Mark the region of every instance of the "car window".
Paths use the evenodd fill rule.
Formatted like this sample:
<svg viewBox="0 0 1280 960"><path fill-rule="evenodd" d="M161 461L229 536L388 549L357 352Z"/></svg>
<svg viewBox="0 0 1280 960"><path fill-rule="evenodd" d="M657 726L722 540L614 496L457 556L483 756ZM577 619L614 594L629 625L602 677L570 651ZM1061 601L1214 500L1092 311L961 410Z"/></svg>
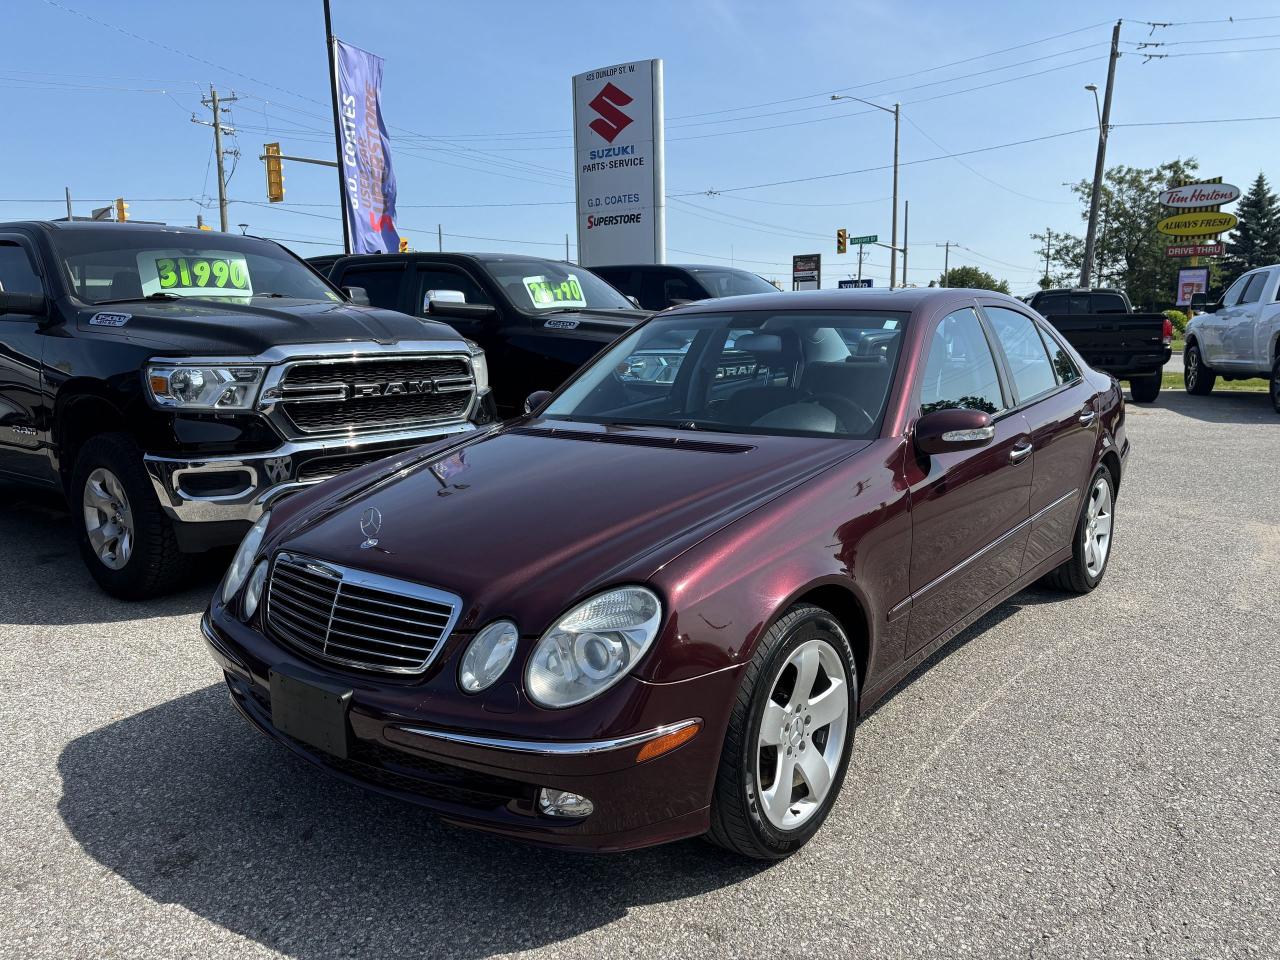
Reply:
<svg viewBox="0 0 1280 960"><path fill-rule="evenodd" d="M1260 271L1250 276L1249 282L1240 297L1239 302L1241 304L1258 302L1262 298L1263 289L1266 283L1268 275L1266 271Z"/></svg>
<svg viewBox="0 0 1280 960"><path fill-rule="evenodd" d="M921 393L920 412L924 414L943 409L972 409L994 414L1005 408L995 361L982 327L973 308L964 308L949 315L940 322L930 343L925 364Z"/></svg>
<svg viewBox="0 0 1280 960"><path fill-rule="evenodd" d="M1223 306L1234 306L1238 301L1238 299L1249 279L1249 274L1239 278L1229 287L1222 300Z"/></svg>
<svg viewBox="0 0 1280 960"><path fill-rule="evenodd" d="M14 242L0 241L0 292L43 295L42 284L31 263L25 248Z"/></svg>
<svg viewBox="0 0 1280 960"><path fill-rule="evenodd" d="M1104 314L1124 314L1128 312L1124 298L1117 294L1111 293L1096 293L1091 295L1091 308L1093 313Z"/></svg>
<svg viewBox="0 0 1280 960"><path fill-rule="evenodd" d="M1054 314L1059 315L1068 313L1070 306L1067 294L1051 294L1039 297L1035 301L1035 308L1044 315Z"/></svg>
<svg viewBox="0 0 1280 960"><path fill-rule="evenodd" d="M1021 313L1007 308L988 306L984 309L1008 362L1019 400L1024 401L1054 388L1058 382L1049 355L1033 321Z"/></svg>
<svg viewBox="0 0 1280 960"><path fill-rule="evenodd" d="M404 276L403 269L380 267L365 267L358 266L345 270L337 281L342 287L359 287L365 290L372 305L381 308L398 310L400 306L401 283Z"/></svg>
<svg viewBox="0 0 1280 960"><path fill-rule="evenodd" d="M1070 383L1080 378L1080 372L1066 349L1058 339L1042 326L1037 327L1049 353L1056 377L1059 383Z"/></svg>
<svg viewBox="0 0 1280 960"><path fill-rule="evenodd" d="M640 301L646 309L660 310L670 306L673 300L701 300L707 296L682 277L667 270L654 269L643 272Z"/></svg>
<svg viewBox="0 0 1280 960"><path fill-rule="evenodd" d="M418 270L418 293L415 301L423 313L427 311L429 301L436 291L458 291L463 294L464 302L471 304L491 304L491 300L474 279L460 270L441 266L437 267L422 268Z"/></svg>
<svg viewBox="0 0 1280 960"><path fill-rule="evenodd" d="M774 293L777 289L767 281L756 275L743 270L731 269L692 269L690 272L712 297L720 298L761 293Z"/></svg>
<svg viewBox="0 0 1280 960"><path fill-rule="evenodd" d="M634 296L640 300L640 288L636 271L625 267L603 267L601 268L592 268L593 272L625 295Z"/></svg>

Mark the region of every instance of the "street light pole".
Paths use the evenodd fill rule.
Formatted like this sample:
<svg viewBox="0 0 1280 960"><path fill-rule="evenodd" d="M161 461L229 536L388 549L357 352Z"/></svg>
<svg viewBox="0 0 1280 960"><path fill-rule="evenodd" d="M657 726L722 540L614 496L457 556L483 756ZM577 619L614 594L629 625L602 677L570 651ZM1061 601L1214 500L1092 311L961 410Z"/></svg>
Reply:
<svg viewBox="0 0 1280 960"><path fill-rule="evenodd" d="M890 263L890 290L896 286L897 276L898 236L900 116L900 103L895 103L892 109L854 96L843 94L831 94L831 100L852 100L894 115L894 150L893 167L891 256Z"/></svg>
<svg viewBox="0 0 1280 960"><path fill-rule="evenodd" d="M1086 288L1090 287L1095 253L1098 217L1105 164L1105 158L1117 60L1119 56L1120 31L1123 21L1118 20L1113 29L1107 79L1102 108L1099 117L1099 135L1091 197L1088 224L1081 268L1080 285ZM1097 95L1096 86L1090 84L1096 100Z"/></svg>

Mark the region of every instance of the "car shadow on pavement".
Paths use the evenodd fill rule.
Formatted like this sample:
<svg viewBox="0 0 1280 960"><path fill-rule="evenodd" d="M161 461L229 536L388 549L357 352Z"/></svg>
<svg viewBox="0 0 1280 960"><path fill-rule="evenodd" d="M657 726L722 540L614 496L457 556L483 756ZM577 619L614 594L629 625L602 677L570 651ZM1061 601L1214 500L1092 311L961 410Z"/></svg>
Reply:
<svg viewBox="0 0 1280 960"><path fill-rule="evenodd" d="M206 605L229 560L229 550L215 551L197 558L191 578L181 591L152 601L126 602L114 599L98 588L81 559L72 520L64 501L57 493L0 483L0 542L6 546L0 557L0 581L8 585L0 594L0 625L62 625L127 621L195 613Z"/></svg>
<svg viewBox="0 0 1280 960"><path fill-rule="evenodd" d="M616 920L637 904L680 899L744 880L763 869L696 840L620 856L594 856L543 850L448 826L423 809L338 782L254 731L234 712L220 683L173 700L80 737L65 748L58 763L64 789L58 810L73 836L90 856L158 903L175 903L237 934L293 957L368 956L478 958L556 943Z"/></svg>
<svg viewBox="0 0 1280 960"><path fill-rule="evenodd" d="M1274 410L1267 392L1219 391L1206 396L1191 395L1179 390L1164 390L1153 404L1136 404L1129 400L1126 405L1127 415L1140 415L1149 410L1163 408L1176 414L1209 423L1250 423L1273 424L1280 428L1280 415Z"/></svg>

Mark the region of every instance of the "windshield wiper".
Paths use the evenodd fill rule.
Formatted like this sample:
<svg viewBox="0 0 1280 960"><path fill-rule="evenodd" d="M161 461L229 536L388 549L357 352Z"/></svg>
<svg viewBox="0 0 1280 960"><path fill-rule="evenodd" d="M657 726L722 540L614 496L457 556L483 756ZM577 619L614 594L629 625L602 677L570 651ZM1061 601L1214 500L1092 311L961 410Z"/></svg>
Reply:
<svg viewBox="0 0 1280 960"><path fill-rule="evenodd" d="M173 294L161 292L156 292L145 296L112 299L97 301L93 301L94 305L106 305L130 303L153 301L175 301L184 299L183 297Z"/></svg>

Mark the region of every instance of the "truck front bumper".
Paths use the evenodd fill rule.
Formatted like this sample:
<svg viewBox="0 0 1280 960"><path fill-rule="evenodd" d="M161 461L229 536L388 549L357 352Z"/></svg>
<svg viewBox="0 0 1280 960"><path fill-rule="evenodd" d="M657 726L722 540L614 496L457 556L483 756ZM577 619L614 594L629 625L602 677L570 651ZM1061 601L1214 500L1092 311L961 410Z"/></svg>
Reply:
<svg viewBox="0 0 1280 960"><path fill-rule="evenodd" d="M144 461L161 506L176 523L239 525L255 521L278 499L349 470L447 436L476 429L471 422L457 424L358 438L331 437L287 442L272 450L259 453L203 458L181 458L146 454Z"/></svg>

